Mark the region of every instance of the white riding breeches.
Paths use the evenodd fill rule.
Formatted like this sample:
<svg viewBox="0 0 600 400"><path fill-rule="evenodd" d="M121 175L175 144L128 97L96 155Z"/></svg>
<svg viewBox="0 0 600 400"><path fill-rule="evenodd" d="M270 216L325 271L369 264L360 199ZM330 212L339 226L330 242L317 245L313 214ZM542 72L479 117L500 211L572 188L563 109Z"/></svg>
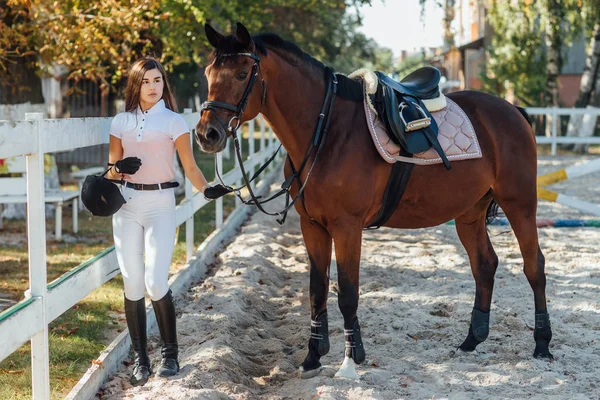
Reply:
<svg viewBox="0 0 600 400"><path fill-rule="evenodd" d="M118 263L123 277L125 294L126 298L132 301L136 301L144 297L145 288L153 301L158 301L168 293L168 274L171 263L176 231L175 218L175 197L173 188L160 190L146 191L138 191L131 188L122 187L122 193L127 203L123 205L119 211L113 215L113 231L115 247Z"/></svg>

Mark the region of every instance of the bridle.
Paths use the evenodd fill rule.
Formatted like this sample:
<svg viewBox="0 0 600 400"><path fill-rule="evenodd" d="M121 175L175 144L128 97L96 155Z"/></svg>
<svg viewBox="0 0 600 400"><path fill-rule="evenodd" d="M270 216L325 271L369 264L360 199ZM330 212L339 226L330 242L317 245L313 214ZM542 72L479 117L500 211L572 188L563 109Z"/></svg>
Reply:
<svg viewBox="0 0 600 400"><path fill-rule="evenodd" d="M205 101L202 105L200 111L200 116L205 111L212 111L223 128L230 134L236 131L239 127L241 119L247 105L249 97L260 73L263 91L261 101L261 110L264 103L266 95L266 85L260 69L260 57L252 53L229 53L218 56L222 57L245 56L253 59L254 63L250 75L250 79L240 100L237 105L219 101ZM232 111L235 113L226 126L222 119L218 116L218 111Z"/></svg>
<svg viewBox="0 0 600 400"><path fill-rule="evenodd" d="M268 199L258 200L262 197L255 195L250 184L275 158L282 146L281 144L271 157L255 173L249 180L245 169L237 134L242 116L255 83L260 72L263 89L261 104L261 110L264 103L266 94L266 85L260 71L260 58L252 53L227 53L219 57L244 56L249 57L255 60L252 70L251 76L241 99L237 105L218 101L206 101L202 104L200 114L211 110L223 128L233 137L236 154L243 178L245 182L244 186L233 188L225 185L220 174L215 160L215 167L216 173L222 185L229 189L246 205L256 205L259 210L265 214L280 217L276 219L279 224L284 224L288 210L293 206L299 198L303 198L303 192L325 142L337 91L337 77L331 68L325 67L326 91L324 102L318 117L317 125L309 146L297 172L288 153L288 159L293 173L281 185L281 189ZM282 195L286 193L286 205L281 211L273 213L264 210L262 205ZM316 152L309 169L304 183L301 182L300 176L312 152L316 147ZM235 113L226 126L215 111L231 111ZM293 200L289 201L290 195L289 190L294 179L298 184L299 190ZM240 195L243 188L247 188L251 198L247 200Z"/></svg>

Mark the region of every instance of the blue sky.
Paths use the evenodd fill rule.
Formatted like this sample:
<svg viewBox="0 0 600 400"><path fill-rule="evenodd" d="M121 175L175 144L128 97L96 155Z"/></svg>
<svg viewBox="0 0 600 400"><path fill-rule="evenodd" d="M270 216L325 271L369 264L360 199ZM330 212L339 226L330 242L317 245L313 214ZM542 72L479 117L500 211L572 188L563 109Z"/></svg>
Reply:
<svg viewBox="0 0 600 400"><path fill-rule="evenodd" d="M426 9L425 26L421 20L419 0L372 0L373 5L361 7L360 11L363 16L363 25L359 30L369 37L373 38L379 45L390 48L395 56L399 56L402 50L412 51L424 47L437 47L443 44L443 10L435 5L436 0L428 0Z"/></svg>

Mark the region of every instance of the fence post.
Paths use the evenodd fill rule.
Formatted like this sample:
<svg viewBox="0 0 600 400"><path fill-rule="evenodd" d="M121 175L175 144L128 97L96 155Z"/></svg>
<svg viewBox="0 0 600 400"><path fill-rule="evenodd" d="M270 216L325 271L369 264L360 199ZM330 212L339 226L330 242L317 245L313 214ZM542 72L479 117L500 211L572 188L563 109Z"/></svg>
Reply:
<svg viewBox="0 0 600 400"><path fill-rule="evenodd" d="M191 216L185 221L186 227L186 261L190 261L194 253L194 213L192 212ZM191 204L193 195L192 183L186 175L185 180L185 196L187 201L189 205L190 210L194 210ZM184 108L184 114L192 114L192 109L190 108ZM194 146L193 139L193 134L190 134L190 140L193 153Z"/></svg>
<svg viewBox="0 0 600 400"><path fill-rule="evenodd" d="M44 190L44 151L42 147L41 128L43 113L26 113L25 118L29 121L33 121L33 128L36 133L37 151L26 156L27 180L27 219L30 295L41 304L38 308L40 310L43 329L31 338L32 388L33 399L50 399L49 363L48 327L46 316L47 273L46 268L46 234Z"/></svg>
<svg viewBox="0 0 600 400"><path fill-rule="evenodd" d="M557 110L555 106L552 109L552 132L551 134L552 136L551 153L553 156L556 155L557 149L557 133L558 123L557 119L559 118L557 114Z"/></svg>

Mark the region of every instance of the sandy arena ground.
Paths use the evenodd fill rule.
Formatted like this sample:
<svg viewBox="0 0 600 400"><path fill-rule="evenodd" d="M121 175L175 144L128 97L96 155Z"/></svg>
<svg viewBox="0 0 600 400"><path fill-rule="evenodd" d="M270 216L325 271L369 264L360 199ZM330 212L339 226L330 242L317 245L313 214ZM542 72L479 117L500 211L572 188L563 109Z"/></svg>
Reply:
<svg viewBox="0 0 600 400"><path fill-rule="evenodd" d="M367 358L365 363L357 368L361 380L332 378L343 360L343 321L337 305L335 260L332 266L329 305L331 352L321 360L325 367L319 376L305 381L298 378L297 368L305 356L309 332L308 267L297 215L292 213L282 228L271 218L256 213L245 225L233 243L223 251L218 264L204 280L177 298L181 374L170 379L153 377L144 387L132 388L127 381L132 367L124 368L103 387L103 399L440 399L600 399L600 228L540 228L540 243L546 257L547 293L554 337L550 347L556 359L551 362L533 359L533 294L522 271L522 261L515 238L509 227L490 226L491 239L501 261L496 278L489 339L478 347L478 354L455 354L454 350L467 334L475 290L468 259L452 225L411 231L384 229L363 234L359 315ZM558 191L597 203L600 198L600 172L551 187ZM559 205L540 202L538 218L593 218ZM540 160L540 172L548 172L573 164L574 158L556 157ZM151 337L153 363L159 364L158 336Z"/></svg>

